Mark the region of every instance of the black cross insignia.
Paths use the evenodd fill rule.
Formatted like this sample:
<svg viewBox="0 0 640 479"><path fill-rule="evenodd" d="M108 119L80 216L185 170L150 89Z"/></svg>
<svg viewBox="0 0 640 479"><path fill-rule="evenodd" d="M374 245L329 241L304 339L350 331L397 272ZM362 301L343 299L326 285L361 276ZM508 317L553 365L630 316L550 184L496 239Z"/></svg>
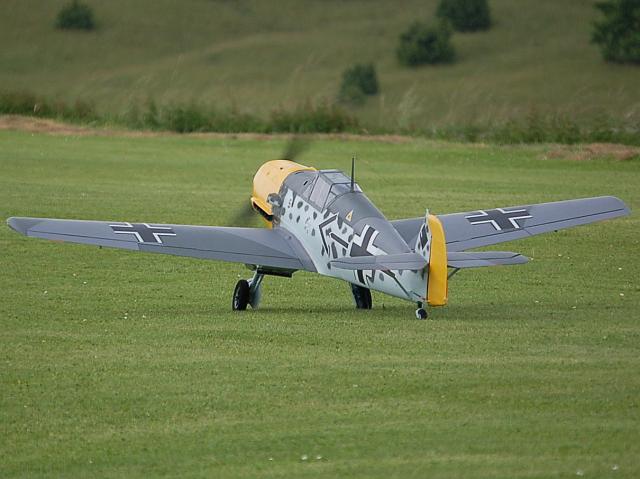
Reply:
<svg viewBox="0 0 640 479"><path fill-rule="evenodd" d="M476 225L489 223L498 231L514 229L520 229L521 227L517 220L524 220L532 217L526 208L507 211L501 208L489 210L478 210L478 214L468 215L464 217L473 225Z"/></svg>
<svg viewBox="0 0 640 479"><path fill-rule="evenodd" d="M176 235L171 227L154 226L144 223L124 223L120 225L110 225L114 233L119 234L130 234L135 236L138 242L143 243L148 243L163 244L160 236L176 236Z"/></svg>
<svg viewBox="0 0 640 479"><path fill-rule="evenodd" d="M421 249L424 249L428 242L429 241L427 228L426 224L427 223L423 224L419 232L419 244Z"/></svg>
<svg viewBox="0 0 640 479"><path fill-rule="evenodd" d="M373 242L378 235L378 231L374 229L374 228L367 224L363 229L362 235L355 235L351 246L350 253L349 253L351 257L366 256L371 256L374 254L369 250L370 246L373 247Z"/></svg>
<svg viewBox="0 0 640 479"><path fill-rule="evenodd" d="M361 235L355 235L352 242L349 254L351 257L368 256L372 256L373 252L368 249L373 246L373 242L378 235L378 231L369 225L367 224L363 229ZM366 285L367 283L365 279L365 275L363 270L356 270L355 273L359 282ZM366 277L370 282L373 282L375 277L375 272L371 271L371 275Z"/></svg>

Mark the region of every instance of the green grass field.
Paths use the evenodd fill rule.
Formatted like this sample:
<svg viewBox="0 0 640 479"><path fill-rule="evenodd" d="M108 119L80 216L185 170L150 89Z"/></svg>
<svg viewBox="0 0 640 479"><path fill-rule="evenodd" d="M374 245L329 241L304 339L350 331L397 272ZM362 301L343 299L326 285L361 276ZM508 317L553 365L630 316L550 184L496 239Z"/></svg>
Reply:
<svg viewBox="0 0 640 479"><path fill-rule="evenodd" d="M64 32L53 29L56 13L68 0L35 1L4 0L0 22L0 89L27 90L47 97L73 101L78 98L95 102L99 112L123 113L134 102L152 97L161 103L196 101L263 115L279 107L292 108L304 101L335 98L343 70L355 62L375 61L382 93L355 111L365 127L392 130L400 128L427 128L432 126L498 123L535 112L542 115L566 115L581 124L607 114L623 124L636 126L640 121L640 67L605 64L596 46L590 44L591 24L598 15L591 2L580 0L490 0L495 26L487 33L455 34L454 43L459 59L451 66L406 69L399 65L395 56L398 37L414 19L432 19L437 0L411 0L398 3L379 0L340 1L288 0L279 2L191 0L180 2L162 0L110 1L86 0L94 9L99 28L93 33Z"/></svg>
<svg viewBox="0 0 640 479"><path fill-rule="evenodd" d="M450 286L450 306L432 311L431 321L415 321L412 304L375 294L373 311L354 311L347 284L303 272L290 279L266 277L262 309L237 315L230 310L231 293L237 279L251 274L243 266L56 243L25 238L0 225L0 477L319 477L542 478L561 477L634 478L640 476L640 278L639 251L640 162L601 158L579 161L548 158L553 147L493 147L414 141L395 144L367 141L317 140L302 161L315 166L347 169L352 153L359 154L357 180L389 218L418 216L428 207L436 213L609 194L620 196L635 211L630 217L498 246L535 258L528 265L460 272ZM264 161L278 156L285 141L177 136L147 137L53 136L1 131L0 136L0 219L15 215L196 224L226 224L239 203L248 199L254 170Z"/></svg>

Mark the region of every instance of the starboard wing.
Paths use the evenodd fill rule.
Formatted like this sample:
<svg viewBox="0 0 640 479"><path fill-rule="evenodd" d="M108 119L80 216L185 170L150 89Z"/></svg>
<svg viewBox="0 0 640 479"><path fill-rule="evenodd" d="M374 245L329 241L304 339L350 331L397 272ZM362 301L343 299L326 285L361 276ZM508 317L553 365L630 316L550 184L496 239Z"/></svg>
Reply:
<svg viewBox="0 0 640 479"><path fill-rule="evenodd" d="M315 271L315 267L303 248L294 237L283 229L271 229L157 224L94 221L12 217L7 220L8 225L17 232L30 237L140 251L242 263L286 270L302 270Z"/></svg>
<svg viewBox="0 0 640 479"><path fill-rule="evenodd" d="M519 239L543 233L627 215L631 212L620 199L610 196L598 197L485 210L479 210L461 213L438 215L444 229L448 251L460 251ZM424 218L411 218L391 222L408 244L414 244Z"/></svg>

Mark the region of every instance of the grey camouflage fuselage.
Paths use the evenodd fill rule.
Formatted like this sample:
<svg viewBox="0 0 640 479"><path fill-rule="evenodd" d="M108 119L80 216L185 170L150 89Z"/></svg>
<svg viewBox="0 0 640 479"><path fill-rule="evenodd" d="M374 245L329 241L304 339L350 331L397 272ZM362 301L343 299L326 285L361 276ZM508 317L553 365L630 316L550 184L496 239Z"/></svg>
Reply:
<svg viewBox="0 0 640 479"><path fill-rule="evenodd" d="M273 207L273 228L285 228L301 241L319 273L347 281L361 286L415 302L426 302L428 270L348 270L332 267L331 261L347 257L388 255L409 253L413 251L384 216L366 196L356 184L351 191L350 178L337 170L323 170L317 171L303 170L290 173L283 182L279 194L281 201Z"/></svg>

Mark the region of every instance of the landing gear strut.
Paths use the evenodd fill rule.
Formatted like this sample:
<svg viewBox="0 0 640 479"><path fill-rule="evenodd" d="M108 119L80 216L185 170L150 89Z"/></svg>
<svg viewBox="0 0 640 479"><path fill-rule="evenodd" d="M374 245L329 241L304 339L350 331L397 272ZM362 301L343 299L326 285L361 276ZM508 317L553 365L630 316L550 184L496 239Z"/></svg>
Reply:
<svg viewBox="0 0 640 479"><path fill-rule="evenodd" d="M236 311L242 311L247 309L247 305L251 305L252 309L257 309L259 305L261 297L261 283L265 275L257 271L250 280L239 280L236 285L234 290L232 304L232 309Z"/></svg>
<svg viewBox="0 0 640 479"><path fill-rule="evenodd" d="M351 288L355 304L357 309L372 309L372 298L370 290L364 287L359 286L351 283Z"/></svg>
<svg viewBox="0 0 640 479"><path fill-rule="evenodd" d="M423 308L423 303L419 302L417 304L418 308L415 313L416 317L416 319L420 320L424 320L427 319L428 315L426 309Z"/></svg>

